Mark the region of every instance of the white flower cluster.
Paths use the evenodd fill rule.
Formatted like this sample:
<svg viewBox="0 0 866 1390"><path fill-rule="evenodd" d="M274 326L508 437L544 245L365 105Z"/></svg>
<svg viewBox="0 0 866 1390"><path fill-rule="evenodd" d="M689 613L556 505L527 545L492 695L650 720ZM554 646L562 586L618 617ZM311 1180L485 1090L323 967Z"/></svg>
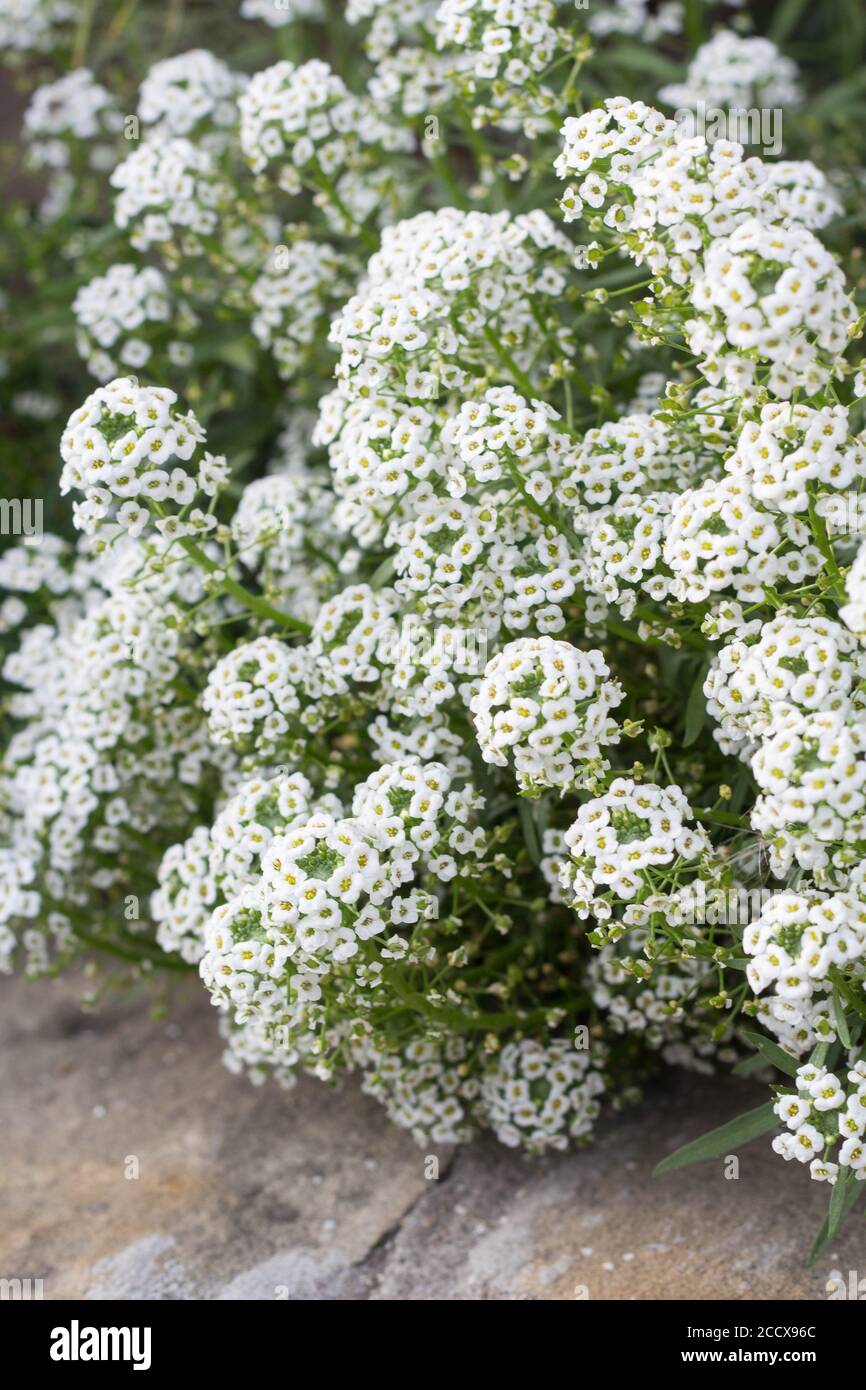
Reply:
<svg viewBox="0 0 866 1390"><path fill-rule="evenodd" d="M656 7L650 9L650 0L615 0L591 10L588 17L588 26L591 33L599 37L621 34L637 38L648 44L653 44L666 34L678 34L682 33L684 8L680 0L664 0Z"/></svg>
<svg viewBox="0 0 866 1390"><path fill-rule="evenodd" d="M368 1048L362 1055L364 1067L363 1090L384 1105L392 1122L409 1131L417 1143L459 1144L470 1141L476 1132L475 1111L480 1086L479 1079L469 1065L470 1055L466 1040L453 1036L441 1042L419 1038L397 1051L385 1054Z"/></svg>
<svg viewBox="0 0 866 1390"><path fill-rule="evenodd" d="M862 545L846 577L846 595L847 601L839 610L840 618L863 645L866 645L866 545Z"/></svg>
<svg viewBox="0 0 866 1390"><path fill-rule="evenodd" d="M206 932L206 949L201 962L201 975L217 1003L231 1008L238 1023L254 1016L276 1024L314 1023L317 1011L306 1009L321 998L323 981L335 971L344 976L344 989L359 992L358 1008L364 1008L364 990L376 986L386 963L404 958L409 950L400 930L437 917L437 898L415 887L413 865L419 852L408 840L396 846L383 841L374 825L322 814L273 839L261 858L261 876L234 899L216 909Z"/></svg>
<svg viewBox="0 0 866 1390"><path fill-rule="evenodd" d="M290 379L303 367L306 351L317 338L328 302L340 292L341 259L331 246L299 236L288 246L278 247L269 257L264 269L252 285L250 295L255 311L251 321L252 332L260 345L271 350L281 378Z"/></svg>
<svg viewBox="0 0 866 1390"><path fill-rule="evenodd" d="M29 159L36 168L66 169L71 158L70 142L93 142L101 139L111 142L122 128L123 120L114 97L104 86L97 82L89 68L78 68L54 82L37 88L24 115L23 126L24 134L29 143ZM102 156L93 149L90 160L99 166Z"/></svg>
<svg viewBox="0 0 866 1390"><path fill-rule="evenodd" d="M460 389L471 378L463 363L491 358L491 340L516 344L511 351L518 363L533 356L540 329L531 305L557 296L563 290L568 241L543 212L512 217L506 212L493 214L444 208L436 212L423 212L383 231L381 248L371 257L363 283L333 322L330 338L342 352L336 374L351 395L386 390L412 402L435 399L442 390Z"/></svg>
<svg viewBox="0 0 866 1390"><path fill-rule="evenodd" d="M823 560L820 550L812 541L809 526L793 515L769 511L754 494L748 479L729 476L720 481L710 480L697 489L689 489L674 498L662 556L672 575L671 592L677 599L699 604L713 594L731 591L739 600L756 602L763 599L768 588L797 587L804 579L821 571Z"/></svg>
<svg viewBox="0 0 866 1390"><path fill-rule="evenodd" d="M322 9L321 0L280 0L279 5L273 0L241 0L240 13L241 18L249 20L261 20L270 27L279 28L289 24L298 19L318 19L322 17Z"/></svg>
<svg viewBox="0 0 866 1390"><path fill-rule="evenodd" d="M685 327L689 347L704 358L700 365L709 381L716 384L725 378L724 357L730 348L753 353L757 362L770 362L767 384L774 395L787 400L799 388L811 396L830 381L848 341L848 330L857 318L840 266L813 233L803 227L768 226L758 218L750 218L709 246L691 292L691 301L702 317Z"/></svg>
<svg viewBox="0 0 866 1390"><path fill-rule="evenodd" d="M76 17L76 5L69 0L0 0L0 51L10 51L17 54L48 51L57 43Z"/></svg>
<svg viewBox="0 0 866 1390"><path fill-rule="evenodd" d="M470 704L478 742L485 762L505 767L512 758L521 793L535 795L544 787L556 787L562 792L585 783L587 778L608 765L602 761L602 749L619 741L619 728L610 713L624 698L620 684L612 679L601 652L593 649L585 652L547 636L519 639L507 644L488 663Z"/></svg>
<svg viewBox="0 0 866 1390"><path fill-rule="evenodd" d="M157 598L153 591L88 596L90 611L55 628L40 624L28 631L20 649L4 663L4 678L23 688L8 702L11 716L28 721L7 746L3 792L23 841L17 857L38 867L41 910L55 936L75 922L79 906L94 909L93 893L105 899L142 875L141 841L188 822L196 804L196 791L214 760L196 710L169 700L182 658L190 665L179 609L169 592Z"/></svg>
<svg viewBox="0 0 866 1390"><path fill-rule="evenodd" d="M92 374L105 381L117 376L118 366L136 370L145 366L151 358L153 348L147 330L150 325L168 324L173 313L169 288L162 273L152 265L140 269L129 263L118 263L79 289L72 306L78 328L77 347Z"/></svg>
<svg viewBox="0 0 866 1390"><path fill-rule="evenodd" d="M231 522L231 534L237 546L239 557L248 570L272 579L282 594L300 597L309 588L310 570L306 562L305 545L309 531L325 525L331 497L321 480L312 472L279 471L249 483L243 490ZM300 611L296 602L291 611L304 619L308 614ZM315 598L315 582L311 587L311 594Z"/></svg>
<svg viewBox="0 0 866 1390"><path fill-rule="evenodd" d="M842 215L843 207L824 174L810 161L779 160L765 166L769 185L774 191L775 199L784 218L814 231L825 227L834 219Z"/></svg>
<svg viewBox="0 0 866 1390"><path fill-rule="evenodd" d="M402 520L407 511L415 513L413 490L457 463L445 456L440 437L445 415L419 403L406 405L392 397L361 393L351 400L344 391L336 390L323 397L313 439L315 444L327 446L331 480L338 500L334 512L334 523L357 544L368 548L380 541L386 529Z"/></svg>
<svg viewBox="0 0 866 1390"><path fill-rule="evenodd" d="M635 961L635 955L650 939L645 929L635 928L627 935L628 955L612 943L603 946L590 960L589 971L593 1002L603 1015L605 1027L618 1036L639 1037L651 1048L658 1051L667 1064L703 1074L713 1074L717 1064L736 1061L736 1051L725 1041L719 1044L711 1034L718 1020L709 1011L698 1006L697 998L706 969L695 958L655 962L650 969L645 960Z"/></svg>
<svg viewBox="0 0 866 1390"><path fill-rule="evenodd" d="M772 41L764 37L742 36L731 30L721 30L697 50L689 65L685 83L671 84L660 89L659 98L667 107L696 108L703 104L707 108L793 108L802 100L798 83L798 67L792 60L783 56Z"/></svg>
<svg viewBox="0 0 866 1390"><path fill-rule="evenodd" d="M670 477L673 471L672 448L668 428L653 415L629 415L590 430L583 437L568 484L582 504L589 508L607 505L614 499L648 491Z"/></svg>
<svg viewBox="0 0 866 1390"><path fill-rule="evenodd" d="M611 507L594 510L586 522L587 544L584 579L588 591L609 603L615 603L626 618L633 613L641 592L656 601L663 601L671 589L671 577L663 571L662 554L673 496L662 492L646 492L641 495L627 494L617 498Z"/></svg>
<svg viewBox="0 0 866 1390"><path fill-rule="evenodd" d="M866 899L863 892L863 873L858 869L848 889L831 894L814 889L773 893L755 921L746 928L742 946L751 958L746 973L751 988L759 996L771 986L771 992L761 1000L761 1018L789 1050L800 1055L820 1041L832 1040L837 1034L831 999L832 987L831 970L856 968L866 952Z"/></svg>
<svg viewBox="0 0 866 1390"><path fill-rule="evenodd" d="M815 166L787 163L780 176L758 158L746 158L739 142L691 136L652 108L617 97L580 117L569 117L562 128L563 147L555 166L561 177L581 179L567 189L560 205L567 222L580 217L586 207L603 213L603 224L638 265L644 264L687 298L696 314L682 322L686 304L673 320L671 296L659 306L652 297L637 306L650 342L670 333L674 322L700 360L699 367L708 381L735 389L754 388L763 369L771 393L786 400L800 387L813 394L838 373L840 356L856 314L837 263L808 228L823 225L839 210L836 199L815 187Z"/></svg>
<svg viewBox="0 0 866 1390"><path fill-rule="evenodd" d="M863 812L866 802L866 721L853 719L848 709L833 712L801 713L795 710L778 720L776 730L765 738L752 760L752 771L761 793L751 811L751 827L767 839L773 873L783 877L795 861L802 869L822 870L832 863L836 868L855 864L866 848L866 823Z"/></svg>
<svg viewBox="0 0 866 1390"><path fill-rule="evenodd" d="M376 65L368 85L370 99L376 109L387 119L416 118L444 108L454 95L455 82L452 62L447 56L419 47L400 46L393 51L376 51L380 43L384 45L385 25L375 22L370 31L366 45ZM400 10L405 11L406 5L399 3Z"/></svg>
<svg viewBox="0 0 866 1390"><path fill-rule="evenodd" d="M356 789L351 813L359 822L376 828L376 842L386 846L414 846L426 867L442 882L450 882L459 871L455 854L466 858L483 855L487 847L486 834L479 826L470 831L468 824L474 811L484 806L484 799L470 786L452 789L452 775L443 764L412 759L384 765ZM440 824L443 816L448 818L446 824Z"/></svg>
<svg viewBox="0 0 866 1390"><path fill-rule="evenodd" d="M73 568L74 555L71 546L63 538L46 532L41 536L39 546L23 544L12 546L0 553L0 588L13 594L36 595L41 589L58 599L86 585L81 567Z"/></svg>
<svg viewBox="0 0 866 1390"><path fill-rule="evenodd" d="M273 756L287 737L303 728L302 717L308 724L312 711L302 713L301 691L310 664L305 649L291 647L277 638L261 637L237 647L217 662L210 674L201 702L208 719L208 731L213 743L231 745L243 752L255 751L261 760Z"/></svg>
<svg viewBox="0 0 866 1390"><path fill-rule="evenodd" d="M572 564L565 559L563 538L553 536L532 511L514 506L515 486L539 504L546 501L573 467L574 445L559 428L557 413L542 402L527 400L510 387L495 387L462 404L457 412L416 403L398 409L392 397L376 396L349 400L342 390L324 400L315 441L328 444L334 486L341 500L336 510L337 523L358 542L372 546L385 533L386 543L400 547L394 562L401 578L397 589L414 594L427 611L453 615L468 604L485 609L485 620L497 628L503 616L510 627L525 628L530 608L543 631L554 631L563 621L556 607L573 593ZM488 542L500 547L491 556Z"/></svg>
<svg viewBox="0 0 866 1390"><path fill-rule="evenodd" d="M219 660L210 673L201 701L213 742L231 746L245 754L255 754L258 762L269 758L303 756L304 738L321 727L336 697L376 689L391 654L398 648L391 597L386 589L375 593L365 584L343 590L320 606L307 645L290 646L279 638L264 637L239 645Z"/></svg>
<svg viewBox="0 0 866 1390"><path fill-rule="evenodd" d="M37 853L28 853L29 847L25 844L24 850L0 849L0 945L0 974L12 973L14 955L19 944L17 934L6 924L11 921L29 923L38 917L41 907L40 894L30 886L36 878Z"/></svg>
<svg viewBox="0 0 866 1390"><path fill-rule="evenodd" d="M341 815L339 803L333 795L316 796L307 778L298 772L269 778L254 778L243 782L210 827L199 826L185 842L171 846L164 856L159 867L159 887L151 899L151 911L157 926L157 938L164 951L176 951L186 960L197 964L203 954L205 929L216 906L238 895L245 886L256 881L262 856L274 838L318 814Z"/></svg>
<svg viewBox="0 0 866 1390"><path fill-rule="evenodd" d="M364 686L378 681L389 654L396 649L395 607L392 592L387 589L373 590L368 584L358 584L342 590L322 606L314 624L308 651L315 664L319 687L336 694L344 694L357 685Z"/></svg>
<svg viewBox="0 0 866 1390"><path fill-rule="evenodd" d="M529 402L509 387L489 389L481 399L466 401L435 437L433 417L422 409L405 416L405 471L399 469L392 450L382 448L375 473L388 477L403 504L384 537L395 549L396 592L415 605L419 615L432 623L456 623L495 635L504 626L513 633L533 627L547 635L564 627L563 608L574 593L580 567L564 537L529 510L513 506L516 488L534 503L545 502L573 467L574 445L556 428L557 414L540 402ZM444 481L448 496L434 495ZM424 432L414 431L413 413ZM371 434L371 458L378 442Z"/></svg>
<svg viewBox="0 0 866 1390"><path fill-rule="evenodd" d="M124 530L137 537L150 525L156 508L161 517L153 523L158 533L181 535L185 529L208 529L214 518L194 513L189 523L179 522L166 505L182 510L190 507L199 493L214 497L226 479L226 460L198 450L206 435L193 413L182 414L173 409L178 397L172 390L140 386L135 378L118 378L93 392L69 420L60 443L64 466L60 478L60 492L82 491L85 499L74 503L74 524L89 535L101 531L110 537Z"/></svg>
<svg viewBox="0 0 866 1390"><path fill-rule="evenodd" d="M817 409L794 403L772 402L761 408L758 420L745 425L738 439L736 449L724 463L727 473L747 481L755 497L772 510L792 514L801 514L825 492L861 490L866 479L866 447L862 438L849 436L848 411L844 406L827 406ZM833 516L832 501L819 509Z"/></svg>
<svg viewBox="0 0 866 1390"><path fill-rule="evenodd" d="M280 161L280 185L291 193L300 189L303 171L320 183L333 179L364 146L378 146L391 150L408 147L405 132L382 119L367 99L356 97L326 63L316 58L299 67L285 59L254 75L239 100L241 150L255 173L264 173L273 162Z"/></svg>
<svg viewBox="0 0 866 1390"><path fill-rule="evenodd" d="M218 228L220 208L229 200L229 191L210 152L184 137L171 138L156 136L144 141L114 169L109 182L119 191L115 204L115 223L122 231L130 227L129 240L135 250L144 251L155 245L168 259L172 256L172 243L178 239L184 250L193 253L201 251L206 240L215 237Z"/></svg>
<svg viewBox="0 0 866 1390"><path fill-rule="evenodd" d="M643 161L658 153L674 140L676 124L642 102L633 103L622 97L606 100L603 107L595 108L577 117L568 117L562 127L563 147L555 162L555 172L563 179L578 175L584 182L576 189L570 187L560 202L566 222L581 217L585 203L591 207L601 207L608 192L608 181L615 188L625 190L630 177Z"/></svg>
<svg viewBox="0 0 866 1390"><path fill-rule="evenodd" d="M470 60L470 70L474 78L490 82L501 76L506 83L521 86L548 66L557 50L556 5L550 0L442 0L435 14L433 28L438 48L454 47L466 53Z"/></svg>
<svg viewBox="0 0 866 1390"><path fill-rule="evenodd" d="M605 1091L602 1049L578 1051L569 1041L558 1039L544 1044L526 1039L507 1043L500 1053L496 1067L486 1074L481 1085L480 1108L484 1123L492 1128L500 1142L512 1148L521 1147L534 1154L567 1149L570 1140L586 1141L600 1112L599 1096Z"/></svg>
<svg viewBox="0 0 866 1390"><path fill-rule="evenodd" d="M866 655L846 629L832 619L781 613L767 624L758 619L742 625L735 635L722 646L704 684L708 712L719 725L716 736L723 750L750 759L762 737L774 731L779 719L792 711L811 712L848 711L854 686L866 676Z"/></svg>
<svg viewBox="0 0 866 1390"><path fill-rule="evenodd" d="M773 1141L773 1149L785 1159L809 1163L811 1175L815 1180L836 1184L843 1168L852 1170L857 1181L866 1180L866 1142L863 1137L866 1126L866 1062L859 1060L851 1064L846 1076L847 1084L825 1067L808 1063L798 1069L795 1078L796 1090L780 1094L775 1106L776 1113L788 1128ZM833 1160L827 1156L832 1152L836 1153Z"/></svg>
<svg viewBox="0 0 866 1390"><path fill-rule="evenodd" d="M610 915L610 898L627 903L642 900L653 887L652 870L663 866L689 865L710 848L704 829L690 827L691 809L680 787L637 783L629 777L616 777L604 794L583 804L563 839L571 857L562 865L561 882L567 899L582 918L591 913L602 921ZM625 919L639 923L637 913L631 911Z"/></svg>
<svg viewBox="0 0 866 1390"><path fill-rule="evenodd" d="M810 226L824 226L840 209L826 182L810 162L785 161L774 165L746 155L743 146L735 140L719 139L712 142L687 132L655 109L619 97L578 117L569 117L562 126L563 146L554 166L560 177L580 179L569 187L559 203L566 222L582 217L584 210L603 211L605 226L624 237L624 248L637 264L645 263L656 273L667 270L675 284L685 284L700 261L701 251L719 237L729 236L741 223L756 217L765 225L803 222Z"/></svg>
<svg viewBox="0 0 866 1390"><path fill-rule="evenodd" d="M141 86L139 97L138 116L143 124L164 135L172 137L190 136L197 128L208 126L223 130L234 125L238 118L236 100L244 79L232 73L227 65L206 49L195 49L157 62L150 69Z"/></svg>

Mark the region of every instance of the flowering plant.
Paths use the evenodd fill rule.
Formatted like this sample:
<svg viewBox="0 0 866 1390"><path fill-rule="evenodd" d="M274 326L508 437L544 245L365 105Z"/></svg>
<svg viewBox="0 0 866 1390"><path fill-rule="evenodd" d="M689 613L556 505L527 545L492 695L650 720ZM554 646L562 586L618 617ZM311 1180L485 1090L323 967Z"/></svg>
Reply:
<svg viewBox="0 0 866 1390"><path fill-rule="evenodd" d="M423 1144L465 1141L482 1128L533 1154L586 1142L603 1107L623 1105L660 1065L767 1072L768 1104L668 1160L669 1167L774 1130L773 1148L833 1189L821 1249L859 1198L866 1170L866 578L861 281L848 227L863 216L863 176L842 140L827 170L803 157L810 75L741 23L684 53L678 7L620 3L593 10L549 0L367 0L241 5L260 37L233 62L197 45L140 66L130 8L100 28L100 6L0 0L0 47L63 70L33 92L23 126L41 197L7 218L35 298L59 313L8 346L10 382L56 343L69 422L32 382L21 414L33 440L60 452L58 534L8 547L0 558L7 734L0 777L0 968L53 973L83 954L137 980L196 972L218 1011L227 1065L289 1088L303 1071L328 1081L350 1072ZM669 115L711 99L723 110L752 98L790 112L792 157L776 160ZM668 42L689 63L637 61L628 36ZM66 267L57 291L37 269L50 253Z"/></svg>

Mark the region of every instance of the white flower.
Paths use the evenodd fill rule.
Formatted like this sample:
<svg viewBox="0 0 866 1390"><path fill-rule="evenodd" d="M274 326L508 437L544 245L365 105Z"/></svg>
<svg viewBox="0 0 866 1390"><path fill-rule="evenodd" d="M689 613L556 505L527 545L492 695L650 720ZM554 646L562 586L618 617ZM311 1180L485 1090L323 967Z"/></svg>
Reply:
<svg viewBox="0 0 866 1390"><path fill-rule="evenodd" d="M702 828L693 829L686 823L692 819L689 804L679 787L637 783L627 777L617 777L604 794L583 804L564 838L571 857L562 865L561 878L566 899L575 902L582 916L592 908L592 900L609 893L616 900L629 902L641 895L645 896L651 881L643 871L671 864L678 860L695 861L710 845ZM588 903L581 896L586 892L589 896Z"/></svg>
<svg viewBox="0 0 866 1390"><path fill-rule="evenodd" d="M534 1154L566 1149L570 1140L586 1140L600 1111L599 1097L605 1089L601 1068L605 1059L601 1051L577 1051L568 1041L556 1039L544 1045L527 1039L507 1044L482 1080L478 1111L483 1123L492 1127L498 1139L509 1147L521 1147Z"/></svg>
<svg viewBox="0 0 866 1390"><path fill-rule="evenodd" d="M470 703L479 745L486 762L505 767L512 757L520 789L528 794L550 785L563 791L581 783L586 774L586 765L600 757L602 748L619 740L619 730L610 713L624 698L619 684L609 679L609 670L599 650L585 652L549 637L519 639L508 644L488 663Z"/></svg>
<svg viewBox="0 0 866 1390"><path fill-rule="evenodd" d="M139 386L137 379L120 377L94 391L70 417L61 440L61 455L64 465L60 479L61 494L74 489L84 494L84 500L74 503L75 524L88 535L100 530L111 536L125 528L138 536L149 520L148 504L163 507L165 501L184 508L195 496L195 480L186 467L194 463L199 446L205 440L204 430L191 412L184 415L174 409L178 396L168 389Z"/></svg>
<svg viewBox="0 0 866 1390"><path fill-rule="evenodd" d="M244 79L232 73L226 64L205 49L195 49L157 62L150 69L141 86L138 113L142 123L170 136L186 136L207 123L219 129L233 125L237 119L236 97L244 84Z"/></svg>

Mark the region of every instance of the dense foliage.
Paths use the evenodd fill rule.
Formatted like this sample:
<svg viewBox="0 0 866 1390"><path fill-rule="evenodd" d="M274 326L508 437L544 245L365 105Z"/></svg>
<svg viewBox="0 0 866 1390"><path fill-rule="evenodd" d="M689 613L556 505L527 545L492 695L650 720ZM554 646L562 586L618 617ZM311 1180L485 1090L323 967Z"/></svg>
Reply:
<svg viewBox="0 0 866 1390"><path fill-rule="evenodd" d="M198 972L219 1011L228 1066L290 1086L300 1070L328 1080L351 1071L422 1144L468 1140L480 1127L534 1153L586 1140L602 1107L622 1105L659 1065L766 1072L773 1100L720 1142L775 1128L774 1148L833 1187L826 1237L856 1200L866 1168L866 602L863 281L858 233L866 214L858 129L865 108L860 7L766 7L496 0L243 1L242 6L0 0L0 41L11 82L29 92L22 128L26 164L0 217L10 253L3 372L11 409L2 452L7 492L42 497L52 532L11 543L1 556L4 728L0 962L38 976L84 958L97 986Z"/></svg>

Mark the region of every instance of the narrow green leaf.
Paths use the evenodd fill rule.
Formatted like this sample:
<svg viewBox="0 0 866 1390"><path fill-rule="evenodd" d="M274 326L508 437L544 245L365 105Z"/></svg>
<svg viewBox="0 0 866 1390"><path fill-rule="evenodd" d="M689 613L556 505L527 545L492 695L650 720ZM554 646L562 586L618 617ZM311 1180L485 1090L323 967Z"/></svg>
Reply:
<svg viewBox="0 0 866 1390"><path fill-rule="evenodd" d="M540 864L543 856L540 842L531 803L521 796L518 800L518 812L524 839L530 859L536 865Z"/></svg>
<svg viewBox="0 0 866 1390"><path fill-rule="evenodd" d="M847 1200L848 1189L854 1178L853 1170L847 1166L839 1169L837 1181L832 1189L828 1218L828 1238L832 1239L840 1228L848 1209L846 1204Z"/></svg>
<svg viewBox="0 0 866 1390"><path fill-rule="evenodd" d="M830 1048L830 1044L826 1042L819 1042L813 1049L808 1060L811 1065L817 1067L824 1066L827 1060L827 1056Z"/></svg>
<svg viewBox="0 0 866 1390"><path fill-rule="evenodd" d="M838 978L835 982L835 986L849 1006L862 1018L866 1019L866 999L861 988L854 988L851 983L842 978Z"/></svg>
<svg viewBox="0 0 866 1390"><path fill-rule="evenodd" d="M795 29L800 18L809 0L782 0L782 3L778 6L768 31L768 37L778 45L782 44L789 34Z"/></svg>
<svg viewBox="0 0 866 1390"><path fill-rule="evenodd" d="M707 718L706 698L703 691L707 667L702 665L692 686L686 707L683 747L689 747L697 740L703 728Z"/></svg>
<svg viewBox="0 0 866 1390"><path fill-rule="evenodd" d="M747 1077L765 1068L767 1064L765 1059L758 1052L748 1057L741 1059L732 1069L733 1074L740 1077Z"/></svg>
<svg viewBox="0 0 866 1390"><path fill-rule="evenodd" d="M214 347L211 355L217 360L243 373L253 373L258 367L258 356L252 343L242 338L235 338L221 342Z"/></svg>
<svg viewBox="0 0 866 1390"><path fill-rule="evenodd" d="M780 1122L774 1111L772 1101L745 1113L674 1152L656 1166L653 1176L659 1176L699 1161L723 1155L778 1127Z"/></svg>
<svg viewBox="0 0 866 1390"><path fill-rule="evenodd" d="M812 1266L828 1246L855 1205L863 1189L862 1185L852 1180L854 1172L850 1169L841 1169L837 1181L832 1190L829 1212L817 1235L807 1262L807 1266Z"/></svg>
<svg viewBox="0 0 866 1390"><path fill-rule="evenodd" d="M623 44L619 44L615 51L611 53L611 60L617 67L630 71L646 74L664 82L674 82L682 80L683 74L682 66L664 55L654 48Z"/></svg>
<svg viewBox="0 0 866 1390"><path fill-rule="evenodd" d="M396 567L393 557L386 557L377 568L369 581L370 586L373 590L377 590L385 586L394 575Z"/></svg>
<svg viewBox="0 0 866 1390"><path fill-rule="evenodd" d="M744 1029L742 1035L761 1055L764 1060L790 1076L794 1077L801 1064L776 1043L764 1035Z"/></svg>
<svg viewBox="0 0 866 1390"><path fill-rule="evenodd" d="M846 110L849 115L851 104L866 86L866 71L861 71L854 76L841 80L824 89L820 96L813 102L810 114L816 119L824 119L840 111Z"/></svg>
<svg viewBox="0 0 866 1390"><path fill-rule="evenodd" d="M832 995L833 1009L838 1036L846 1050L851 1048L851 1038L844 1007L838 989L834 987Z"/></svg>

